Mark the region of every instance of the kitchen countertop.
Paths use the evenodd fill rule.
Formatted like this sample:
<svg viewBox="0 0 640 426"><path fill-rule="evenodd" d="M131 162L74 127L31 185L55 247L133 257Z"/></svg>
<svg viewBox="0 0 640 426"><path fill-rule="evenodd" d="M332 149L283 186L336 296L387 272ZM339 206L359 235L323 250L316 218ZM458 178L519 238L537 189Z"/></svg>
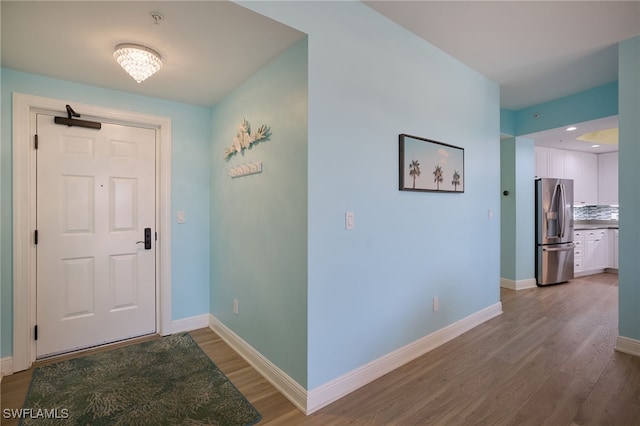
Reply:
<svg viewBox="0 0 640 426"><path fill-rule="evenodd" d="M574 230L579 230L602 229L618 229L618 221L612 220L595 220L579 221L575 220L574 223Z"/></svg>

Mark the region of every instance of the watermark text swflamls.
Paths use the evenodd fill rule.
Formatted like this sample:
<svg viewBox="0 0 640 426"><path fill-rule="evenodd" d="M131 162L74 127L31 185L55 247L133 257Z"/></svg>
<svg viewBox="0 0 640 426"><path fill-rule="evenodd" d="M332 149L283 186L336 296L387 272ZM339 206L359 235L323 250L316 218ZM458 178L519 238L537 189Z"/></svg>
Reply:
<svg viewBox="0 0 640 426"><path fill-rule="evenodd" d="M2 410L2 418L9 419L69 419L69 411L67 408L57 409L24 409L26 408L18 409L12 409L6 408Z"/></svg>

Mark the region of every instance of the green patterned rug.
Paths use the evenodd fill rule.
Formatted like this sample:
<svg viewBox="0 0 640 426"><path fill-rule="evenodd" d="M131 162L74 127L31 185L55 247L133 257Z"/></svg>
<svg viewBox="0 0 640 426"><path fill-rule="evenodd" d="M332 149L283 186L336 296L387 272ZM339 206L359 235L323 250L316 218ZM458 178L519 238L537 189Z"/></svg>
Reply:
<svg viewBox="0 0 640 426"><path fill-rule="evenodd" d="M35 369L24 407L21 425L250 425L260 422L261 416L255 409L197 345L188 334L183 333L109 351L40 367Z"/></svg>

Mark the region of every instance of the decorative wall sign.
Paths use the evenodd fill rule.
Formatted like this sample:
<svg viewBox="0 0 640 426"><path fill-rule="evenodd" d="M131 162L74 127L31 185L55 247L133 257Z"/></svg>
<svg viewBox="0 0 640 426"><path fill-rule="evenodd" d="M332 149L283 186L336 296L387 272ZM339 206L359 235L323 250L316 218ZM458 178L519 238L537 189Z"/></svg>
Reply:
<svg viewBox="0 0 640 426"><path fill-rule="evenodd" d="M252 163L244 164L232 167L229 170L229 176L232 178L236 178L256 174L262 173L262 162L250 162Z"/></svg>
<svg viewBox="0 0 640 426"><path fill-rule="evenodd" d="M234 137L232 145L227 148L224 153L224 158L227 160L233 155L238 152L241 152L245 149L250 148L253 144L266 139L271 136L269 127L264 124L259 127L257 131L251 133L250 124L245 118L239 127L236 136Z"/></svg>
<svg viewBox="0 0 640 426"><path fill-rule="evenodd" d="M399 134L399 189L405 191L455 192L464 193L464 149L462 148L431 140L404 134Z"/></svg>

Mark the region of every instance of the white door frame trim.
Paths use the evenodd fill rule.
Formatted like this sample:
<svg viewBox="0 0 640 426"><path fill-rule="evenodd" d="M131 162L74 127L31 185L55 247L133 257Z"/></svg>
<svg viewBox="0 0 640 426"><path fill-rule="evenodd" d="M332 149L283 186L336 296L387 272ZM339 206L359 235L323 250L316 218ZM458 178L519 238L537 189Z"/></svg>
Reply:
<svg viewBox="0 0 640 426"><path fill-rule="evenodd" d="M33 332L36 321L36 250L33 237L36 226L36 156L31 129L31 114L35 111L65 111L67 102L57 99L14 93L13 98L13 357L13 372L28 369L36 359L36 349ZM158 333L165 335L172 334L171 306L171 118L73 102L73 107L85 117L92 117L111 122L155 128L159 136L156 158L157 206L156 213L158 237L157 245L156 288L156 328Z"/></svg>

